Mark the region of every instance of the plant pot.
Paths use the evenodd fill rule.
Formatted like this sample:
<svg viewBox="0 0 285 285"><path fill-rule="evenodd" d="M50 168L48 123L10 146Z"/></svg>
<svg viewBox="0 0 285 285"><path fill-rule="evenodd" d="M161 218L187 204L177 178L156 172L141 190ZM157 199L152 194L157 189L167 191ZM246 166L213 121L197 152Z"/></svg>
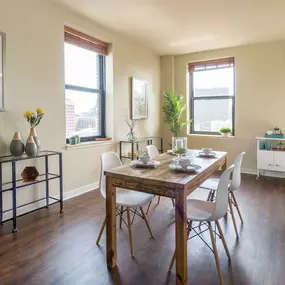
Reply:
<svg viewBox="0 0 285 285"><path fill-rule="evenodd" d="M10 151L12 155L12 156L21 157L24 152L24 143L23 143L19 132L15 132L13 139L11 142L10 147Z"/></svg>
<svg viewBox="0 0 285 285"><path fill-rule="evenodd" d="M227 133L220 133L222 137L223 135L223 137L227 136Z"/></svg>

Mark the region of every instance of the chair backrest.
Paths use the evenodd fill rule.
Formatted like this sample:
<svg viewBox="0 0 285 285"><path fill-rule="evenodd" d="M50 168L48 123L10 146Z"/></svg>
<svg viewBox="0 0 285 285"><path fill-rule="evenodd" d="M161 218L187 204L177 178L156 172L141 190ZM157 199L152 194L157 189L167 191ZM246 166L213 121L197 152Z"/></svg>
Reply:
<svg viewBox="0 0 285 285"><path fill-rule="evenodd" d="M105 170L109 170L110 169L115 168L122 165L122 163L118 155L114 152L105 152L107 153L102 153L100 157L101 159L101 169L100 180L99 185L100 191L103 197L106 198L106 179L104 173Z"/></svg>
<svg viewBox="0 0 285 285"><path fill-rule="evenodd" d="M159 152L156 146L152 145L147 145L149 146L146 146L147 151L149 156L150 156L150 159L153 159L157 157L158 155L159 157Z"/></svg>
<svg viewBox="0 0 285 285"><path fill-rule="evenodd" d="M229 187L229 191L233 191L239 188L241 181L241 166L243 157L245 154L245 152L243 152L235 159L234 166L235 166L234 169L231 183Z"/></svg>
<svg viewBox="0 0 285 285"><path fill-rule="evenodd" d="M230 175L234 168L234 165L231 165L228 169L224 171L219 180L219 182L217 190L215 205L215 210L209 220L214 221L219 219L224 216L227 210L228 206L228 186L230 178Z"/></svg>

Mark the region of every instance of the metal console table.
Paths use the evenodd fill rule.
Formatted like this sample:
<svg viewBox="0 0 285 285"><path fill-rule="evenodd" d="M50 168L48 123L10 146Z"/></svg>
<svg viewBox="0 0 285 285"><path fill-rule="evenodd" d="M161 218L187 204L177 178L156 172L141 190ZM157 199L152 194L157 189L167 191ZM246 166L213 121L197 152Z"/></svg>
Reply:
<svg viewBox="0 0 285 285"><path fill-rule="evenodd" d="M3 214L12 211L13 213L13 217L5 221L13 220L13 233L17 231L17 209L40 201L42 200L46 200L46 207L56 203L60 203L60 213L64 212L63 211L63 190L62 167L62 153L54 151L42 151L35 157L28 157L24 155L20 157L6 156L0 157L0 220L1 226L3 223ZM37 159L39 158L45 158L45 172L39 175L36 181L22 183L24 179L16 179L16 167L17 162L32 159ZM45 197L22 205L17 206L17 200L16 202L17 193L17 189L37 184L45 182L46 193ZM12 163L12 181L10 182L3 183L2 176L2 166L6 163ZM59 179L59 199L50 196L49 191L49 181L54 179ZM58 156L59 170L59 174L49 173L49 156ZM3 211L3 193L8 191L12 191L12 208L7 210ZM50 199L56 202L49 204L49 199ZM42 207L35 210L37 210L45 207ZM29 212L24 214L31 213Z"/></svg>
<svg viewBox="0 0 285 285"><path fill-rule="evenodd" d="M149 145L153 144L153 141L156 140L160 140L160 147L159 152L162 153L163 153L163 138L161 137L142 137L144 138L139 138L135 140L131 141L120 141L120 158L122 161L122 158L135 160L134 159L134 150L136 145L137 153L139 150L139 143L146 142L148 146ZM122 152L124 151L122 150L123 144L124 144L131 144L131 156L124 156Z"/></svg>

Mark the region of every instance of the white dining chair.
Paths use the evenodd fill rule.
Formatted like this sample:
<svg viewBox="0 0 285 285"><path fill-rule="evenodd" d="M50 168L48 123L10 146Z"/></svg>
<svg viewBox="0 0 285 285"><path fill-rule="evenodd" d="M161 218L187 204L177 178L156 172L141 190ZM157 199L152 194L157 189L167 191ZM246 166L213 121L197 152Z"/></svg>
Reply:
<svg viewBox="0 0 285 285"><path fill-rule="evenodd" d="M241 221L241 223L243 223L243 219L241 214L240 209L235 196L234 191L238 190L240 186L241 180L241 166L243 158L246 152L242 152L235 160L234 165L235 165L232 178L230 181L228 188L228 199L229 211L232 217L232 219L236 235L238 238L238 232L234 213L232 204L236 207L236 208ZM207 180L199 187L205 189L210 190L207 200L211 200L215 199L215 194L219 182L219 178L211 178Z"/></svg>
<svg viewBox="0 0 285 285"><path fill-rule="evenodd" d="M227 194L230 175L235 165L231 165L228 169L224 171L218 183L216 199L215 202L210 201L206 201L188 198L187 203L187 230L188 240L189 240L197 236L199 236L204 243L211 249L214 254L217 269L221 285L224 285L217 249L216 243L216 239L215 235L221 238L224 248L228 257L229 261L231 260L230 254L219 222L219 219L223 217L227 210L227 202L228 194ZM211 240L212 244L212 248L207 244L205 240L202 236L203 233L209 230ZM196 229L200 226L192 227L192 222L200 222L207 228L200 231ZM174 252L172 259L170 264L169 271L171 271L175 260L175 256L176 252ZM211 222L215 222L218 230L219 234L212 228ZM190 234L192 230L195 232L195 236L190 237ZM176 209L177 212L180 209Z"/></svg>
<svg viewBox="0 0 285 285"><path fill-rule="evenodd" d="M144 220L147 227L152 238L153 237L152 232L145 213L144 214L143 206L150 202L154 196L150 194L124 189L120 188L116 188L116 208L117 216L120 216L120 229L123 221L125 223L128 229L129 235L129 239L131 256L134 257L134 253L132 241L132 232L131 228L133 220L136 215L140 217ZM106 180L104 175L104 171L110 169L121 166L122 164L119 157L116 153L112 152L108 152L101 154L101 170L100 181L99 188L102 195L106 200ZM106 216L105 218L98 237L96 243L98 245L100 241L103 232L106 225ZM123 219L123 214L125 211L127 214L127 222ZM132 221L130 216L131 211L134 215ZM136 209L139 208L140 212Z"/></svg>
<svg viewBox="0 0 285 285"><path fill-rule="evenodd" d="M158 155L159 157L159 152L156 146L154 145L147 145L146 148L147 152L150 157L151 160L155 159ZM146 215L148 214L150 207L152 203L152 200L151 200L148 205L147 212L146 210ZM158 205L160 203L161 195L160 197L159 195L158 200L156 205ZM173 208L175 204L174 199L173 198L172 200Z"/></svg>

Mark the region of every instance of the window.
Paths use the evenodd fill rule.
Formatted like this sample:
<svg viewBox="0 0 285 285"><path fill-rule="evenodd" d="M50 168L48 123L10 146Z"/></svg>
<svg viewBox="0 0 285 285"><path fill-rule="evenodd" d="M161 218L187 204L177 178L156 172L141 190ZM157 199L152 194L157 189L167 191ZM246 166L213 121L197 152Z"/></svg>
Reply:
<svg viewBox="0 0 285 285"><path fill-rule="evenodd" d="M190 91L191 108L190 112L192 121L191 128L191 133L204 134L219 134L219 129L223 127L228 127L232 129L232 133L234 134L234 115L235 101L234 78L234 58L226 58L224 59L214 60L203 62L189 63Z"/></svg>
<svg viewBox="0 0 285 285"><path fill-rule="evenodd" d="M66 139L68 144L70 136L79 135L82 142L87 141L94 140L99 137L105 137L105 55L107 55L107 44L68 27L65 27L65 99L66 121Z"/></svg>

